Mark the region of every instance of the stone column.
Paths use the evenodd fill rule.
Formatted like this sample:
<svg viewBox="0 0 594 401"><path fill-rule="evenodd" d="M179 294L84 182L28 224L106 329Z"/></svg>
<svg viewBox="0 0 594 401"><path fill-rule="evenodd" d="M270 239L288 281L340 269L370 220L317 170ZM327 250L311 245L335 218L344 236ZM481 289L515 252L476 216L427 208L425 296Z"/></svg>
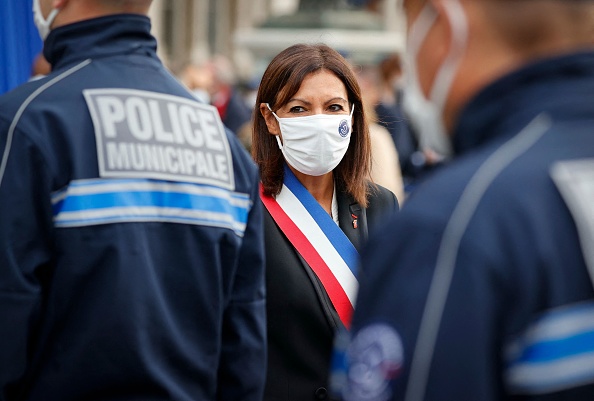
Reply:
<svg viewBox="0 0 594 401"><path fill-rule="evenodd" d="M209 27L211 22L216 23L216 21L210 21L209 15L210 9L209 0L190 0L192 3L192 9L191 20L189 21L191 29L191 60L194 62L201 63L206 61L210 57L211 51L209 43Z"/></svg>
<svg viewBox="0 0 594 401"><path fill-rule="evenodd" d="M161 59L167 64L167 60L166 60L168 52L167 45L164 37L163 26L163 0L154 0L149 11L149 17L151 18L152 32L153 36L155 36L158 42L158 54Z"/></svg>

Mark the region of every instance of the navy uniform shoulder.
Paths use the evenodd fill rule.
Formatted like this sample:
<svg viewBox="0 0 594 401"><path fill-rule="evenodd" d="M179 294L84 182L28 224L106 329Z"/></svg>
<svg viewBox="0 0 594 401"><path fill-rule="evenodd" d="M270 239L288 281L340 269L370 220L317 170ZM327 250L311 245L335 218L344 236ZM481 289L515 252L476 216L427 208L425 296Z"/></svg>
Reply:
<svg viewBox="0 0 594 401"><path fill-rule="evenodd" d="M39 80L27 82L0 96L0 111L2 116L6 118L10 116L11 117L15 115L17 111L30 95L36 91L41 86L47 81L47 77Z"/></svg>
<svg viewBox="0 0 594 401"><path fill-rule="evenodd" d="M369 203L366 212L367 220L371 227L379 224L398 212L399 206L397 199L393 192L386 188L376 184L368 183L369 193L369 198L368 196Z"/></svg>
<svg viewBox="0 0 594 401"><path fill-rule="evenodd" d="M409 194L402 210L402 214L431 225L445 225L469 182L488 156L493 151L490 147L486 147L482 150L461 156L435 169Z"/></svg>

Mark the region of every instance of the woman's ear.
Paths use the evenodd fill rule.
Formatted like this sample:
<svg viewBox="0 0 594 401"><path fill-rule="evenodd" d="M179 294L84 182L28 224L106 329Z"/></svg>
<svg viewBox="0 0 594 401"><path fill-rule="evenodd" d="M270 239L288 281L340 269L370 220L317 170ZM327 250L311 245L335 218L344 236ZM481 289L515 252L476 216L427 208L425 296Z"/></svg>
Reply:
<svg viewBox="0 0 594 401"><path fill-rule="evenodd" d="M278 122L274 116L272 112L268 107L266 103L261 103L259 107L261 113L266 123L269 133L273 135L280 135L280 128Z"/></svg>

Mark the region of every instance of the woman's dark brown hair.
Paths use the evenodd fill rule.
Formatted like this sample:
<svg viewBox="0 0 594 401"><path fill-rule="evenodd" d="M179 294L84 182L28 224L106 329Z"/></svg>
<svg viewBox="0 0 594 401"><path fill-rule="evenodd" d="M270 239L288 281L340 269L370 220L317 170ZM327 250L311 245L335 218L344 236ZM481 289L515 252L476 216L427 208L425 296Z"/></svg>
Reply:
<svg viewBox="0 0 594 401"><path fill-rule="evenodd" d="M259 167L265 195L275 196L280 193L284 179L283 156L274 136L269 133L266 123L259 109L260 103L268 103L272 110L277 110L288 102L298 91L304 79L312 73L324 70L334 73L345 85L350 107L354 104L353 129L349 146L344 158L334 170L334 175L337 188L345 190L363 207L367 207L368 187L371 165L371 150L368 127L363 109L360 90L355 76L346 60L335 50L324 44L309 45L305 44L298 44L285 49L272 60L264 74L258 91L254 113L252 155Z"/></svg>

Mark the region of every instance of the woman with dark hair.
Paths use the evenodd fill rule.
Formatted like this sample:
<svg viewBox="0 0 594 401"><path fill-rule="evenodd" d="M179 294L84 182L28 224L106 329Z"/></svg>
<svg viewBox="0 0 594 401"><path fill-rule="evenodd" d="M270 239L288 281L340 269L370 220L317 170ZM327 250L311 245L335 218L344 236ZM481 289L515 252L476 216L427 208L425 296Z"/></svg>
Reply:
<svg viewBox="0 0 594 401"><path fill-rule="evenodd" d="M339 329L348 328L358 287L357 274L358 252L374 225L398 208L397 200L391 192L370 182L371 154L369 134L362 105L360 89L347 61L336 51L325 45L298 44L287 48L273 59L264 74L257 96L253 132L252 155L261 169L261 199L266 207L265 230L268 330L268 370L265 400L302 401L327 399L327 384L334 334Z"/></svg>

